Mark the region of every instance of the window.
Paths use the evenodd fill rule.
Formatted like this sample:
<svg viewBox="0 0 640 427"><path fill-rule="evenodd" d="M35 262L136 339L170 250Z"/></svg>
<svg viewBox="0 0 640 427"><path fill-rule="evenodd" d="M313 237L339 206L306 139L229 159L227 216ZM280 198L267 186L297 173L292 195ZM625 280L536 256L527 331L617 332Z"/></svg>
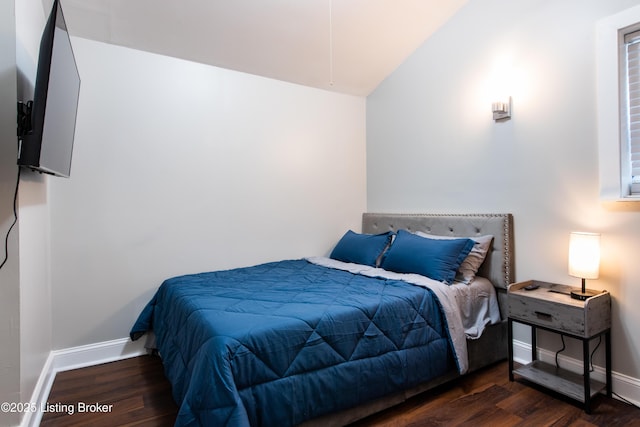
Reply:
<svg viewBox="0 0 640 427"><path fill-rule="evenodd" d="M621 181L623 189L628 188L628 195L640 195L640 31L635 27L621 33L622 52L620 56L622 75L620 88L621 92L620 96L622 117L621 130Z"/></svg>
<svg viewBox="0 0 640 427"><path fill-rule="evenodd" d="M600 197L605 200L631 200L640 201L640 5L599 21L597 27L597 78L598 132L600 187Z"/></svg>

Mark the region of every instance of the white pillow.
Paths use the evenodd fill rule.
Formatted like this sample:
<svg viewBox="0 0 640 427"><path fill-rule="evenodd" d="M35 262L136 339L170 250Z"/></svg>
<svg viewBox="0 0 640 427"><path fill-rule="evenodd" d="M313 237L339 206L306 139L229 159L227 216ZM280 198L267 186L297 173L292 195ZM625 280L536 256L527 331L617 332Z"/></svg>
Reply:
<svg viewBox="0 0 640 427"><path fill-rule="evenodd" d="M476 274L482 263L486 257L488 250L493 239L493 235L485 235L483 236L470 236L467 238L474 240L475 244L466 258L459 267L456 276L456 281L468 284L474 279ZM441 236L429 234L419 231L414 233L419 236L435 239L458 239L466 237Z"/></svg>

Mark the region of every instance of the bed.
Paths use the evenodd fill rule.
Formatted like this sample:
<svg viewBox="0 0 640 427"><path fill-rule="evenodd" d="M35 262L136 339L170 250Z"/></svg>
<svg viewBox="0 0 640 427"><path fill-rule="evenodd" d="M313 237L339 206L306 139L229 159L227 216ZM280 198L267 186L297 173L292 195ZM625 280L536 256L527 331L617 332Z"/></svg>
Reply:
<svg viewBox="0 0 640 427"><path fill-rule="evenodd" d="M175 399L180 407L176 426L221 425L236 426L259 425L344 425L398 403L414 395L506 357L505 289L513 279L513 222L511 214L445 215L364 213L361 233L346 232L330 256L273 262L239 269L186 275L165 280L131 329L132 340L152 330ZM418 243L448 253L447 261L435 263L425 274L435 274L436 280L404 269ZM460 262L468 262L483 237L491 236L475 276L465 283ZM469 315L470 307L459 305L461 299L480 306L481 316ZM360 249L366 239L367 250L352 251L353 243ZM447 262L457 264L453 273ZM349 257L355 253L357 263Z"/></svg>

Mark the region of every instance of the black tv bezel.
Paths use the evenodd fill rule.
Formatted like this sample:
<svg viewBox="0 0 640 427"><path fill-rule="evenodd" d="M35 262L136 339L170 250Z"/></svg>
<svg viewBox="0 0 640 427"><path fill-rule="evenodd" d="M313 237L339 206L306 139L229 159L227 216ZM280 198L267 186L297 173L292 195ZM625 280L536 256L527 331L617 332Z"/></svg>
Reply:
<svg viewBox="0 0 640 427"><path fill-rule="evenodd" d="M71 48L71 56L73 60L73 68L77 76L78 86L75 102L75 110L73 116L73 132L71 136L68 167L63 170L52 169L46 164L42 164L42 150L44 139L45 118L47 113L47 109L55 106L48 105L48 99L54 47L56 35L56 27L62 27L71 47L71 42L62 8L58 0L54 0L52 8L41 38L34 92L34 100L26 103L18 102L18 134L20 142L18 162L19 166L27 167L32 170L60 177L70 177L72 159L80 89L80 78L74 53Z"/></svg>

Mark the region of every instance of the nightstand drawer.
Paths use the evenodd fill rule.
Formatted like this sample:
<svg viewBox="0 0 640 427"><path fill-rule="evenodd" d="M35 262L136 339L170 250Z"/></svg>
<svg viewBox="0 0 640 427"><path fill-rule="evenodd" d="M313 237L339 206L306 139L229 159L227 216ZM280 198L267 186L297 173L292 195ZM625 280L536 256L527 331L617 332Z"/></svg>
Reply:
<svg viewBox="0 0 640 427"><path fill-rule="evenodd" d="M592 337L610 328L611 323L610 296L608 292L604 291L584 301L570 298L572 287L539 281L527 281L509 285L508 293L508 315L511 319L581 337ZM537 285L537 289L529 290L524 289L530 285Z"/></svg>
<svg viewBox="0 0 640 427"><path fill-rule="evenodd" d="M540 326L563 331L572 334L585 336L584 312L583 308L564 305L560 305L554 302L513 294L509 296L509 316L515 320L520 320Z"/></svg>

